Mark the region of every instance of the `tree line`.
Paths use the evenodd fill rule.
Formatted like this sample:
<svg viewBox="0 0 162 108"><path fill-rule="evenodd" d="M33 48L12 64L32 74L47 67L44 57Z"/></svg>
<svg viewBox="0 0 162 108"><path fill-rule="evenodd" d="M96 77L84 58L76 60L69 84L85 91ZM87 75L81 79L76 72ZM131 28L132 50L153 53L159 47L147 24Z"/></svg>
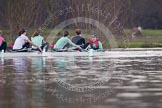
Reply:
<svg viewBox="0 0 162 108"><path fill-rule="evenodd" d="M7 29L14 32L23 27L28 28L37 28L41 27L50 15L53 15L51 21L51 23L46 27L48 28L53 27L61 22L71 18L80 17L86 17L91 18L103 23L114 30L119 31L118 29L122 29L120 28L116 28L115 21L119 21L123 28L131 28L137 25L139 25L144 28L149 29L161 29L162 27L162 13L161 9L162 1L160 0L78 0L25 0L0 0L0 29ZM92 28L92 26L87 24L79 24L75 24L71 26L77 27L88 28ZM64 12L67 9L68 12L64 13ZM58 11L60 15L56 15ZM61 11L63 11L62 15L60 10ZM104 17L107 16L107 18Z"/></svg>

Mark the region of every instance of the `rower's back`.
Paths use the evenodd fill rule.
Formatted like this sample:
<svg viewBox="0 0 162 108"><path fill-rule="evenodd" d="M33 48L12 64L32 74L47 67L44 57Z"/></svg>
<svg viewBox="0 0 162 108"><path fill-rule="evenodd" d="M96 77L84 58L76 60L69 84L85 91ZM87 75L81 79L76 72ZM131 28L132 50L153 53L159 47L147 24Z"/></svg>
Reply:
<svg viewBox="0 0 162 108"><path fill-rule="evenodd" d="M76 35L73 39L72 37L72 42L76 44L76 45L83 46L85 43L85 39L82 37L82 33L80 29L76 29L76 33L77 37Z"/></svg>
<svg viewBox="0 0 162 108"><path fill-rule="evenodd" d="M76 36L72 38L72 42L76 44L77 45L81 46L85 44L85 39L83 37L79 36Z"/></svg>

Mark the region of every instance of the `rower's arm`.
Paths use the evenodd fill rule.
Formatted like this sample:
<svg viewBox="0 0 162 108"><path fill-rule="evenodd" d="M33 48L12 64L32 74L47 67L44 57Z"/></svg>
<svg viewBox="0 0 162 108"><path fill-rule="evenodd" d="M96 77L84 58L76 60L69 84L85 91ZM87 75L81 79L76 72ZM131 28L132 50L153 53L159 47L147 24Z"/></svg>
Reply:
<svg viewBox="0 0 162 108"><path fill-rule="evenodd" d="M83 44L86 44L85 41L84 37L83 40Z"/></svg>
<svg viewBox="0 0 162 108"><path fill-rule="evenodd" d="M99 40L99 49L96 51L104 51L103 47L101 42Z"/></svg>
<svg viewBox="0 0 162 108"><path fill-rule="evenodd" d="M28 39L27 38L27 42L28 42L32 45L36 47L41 51L42 51L40 47L36 45L31 41Z"/></svg>

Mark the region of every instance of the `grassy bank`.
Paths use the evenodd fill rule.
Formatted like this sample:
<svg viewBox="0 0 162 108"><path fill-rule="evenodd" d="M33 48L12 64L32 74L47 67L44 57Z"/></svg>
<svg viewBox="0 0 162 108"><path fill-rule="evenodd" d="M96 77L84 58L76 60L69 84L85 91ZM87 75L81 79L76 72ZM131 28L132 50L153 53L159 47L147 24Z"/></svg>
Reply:
<svg viewBox="0 0 162 108"><path fill-rule="evenodd" d="M148 29L144 30L143 28L142 33L142 35L146 37L149 36L156 36L154 37L158 36L162 36L162 30L154 30ZM130 29L126 29L125 31L125 35L126 34L130 36L131 36L132 32L132 30Z"/></svg>
<svg viewBox="0 0 162 108"><path fill-rule="evenodd" d="M122 48L126 46L126 47L131 48L149 48L158 47L162 47L162 30L152 30L148 29L146 30L142 30L142 36L133 38L133 39L131 38L132 30L128 29L127 30L126 28L125 33L130 39L129 42L125 43L118 42L119 44L118 43L119 47L120 47Z"/></svg>
<svg viewBox="0 0 162 108"><path fill-rule="evenodd" d="M119 43L118 46L120 48L152 48L157 47L155 48L159 47L162 47L162 43L156 42L147 42L149 43L141 42L130 42L126 43Z"/></svg>

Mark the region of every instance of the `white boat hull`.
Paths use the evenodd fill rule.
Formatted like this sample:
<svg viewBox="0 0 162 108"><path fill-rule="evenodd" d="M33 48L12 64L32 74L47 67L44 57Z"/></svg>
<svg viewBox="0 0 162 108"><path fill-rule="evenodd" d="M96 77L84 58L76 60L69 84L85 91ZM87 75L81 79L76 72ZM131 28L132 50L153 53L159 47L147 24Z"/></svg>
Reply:
<svg viewBox="0 0 162 108"><path fill-rule="evenodd" d="M99 56L105 58L113 58L130 57L156 57L154 56L162 57L162 50L145 50L140 49L140 50L127 49L125 50L116 50L101 52L93 52L93 55L90 55L92 56ZM2 54L1 52L0 57L50 57L65 56L91 56L89 55L91 54L88 52L46 52L42 53L36 52L9 52Z"/></svg>

